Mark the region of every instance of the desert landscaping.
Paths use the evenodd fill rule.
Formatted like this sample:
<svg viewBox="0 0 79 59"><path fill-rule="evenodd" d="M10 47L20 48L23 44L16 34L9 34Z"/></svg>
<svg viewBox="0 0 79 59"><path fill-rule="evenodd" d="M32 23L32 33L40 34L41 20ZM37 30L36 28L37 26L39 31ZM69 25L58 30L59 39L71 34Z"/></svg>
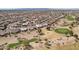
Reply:
<svg viewBox="0 0 79 59"><path fill-rule="evenodd" d="M1 11L0 12L0 50L79 50L79 10L57 10L49 9L47 10L28 10L30 11L24 10L11 10L5 11L7 10Z"/></svg>

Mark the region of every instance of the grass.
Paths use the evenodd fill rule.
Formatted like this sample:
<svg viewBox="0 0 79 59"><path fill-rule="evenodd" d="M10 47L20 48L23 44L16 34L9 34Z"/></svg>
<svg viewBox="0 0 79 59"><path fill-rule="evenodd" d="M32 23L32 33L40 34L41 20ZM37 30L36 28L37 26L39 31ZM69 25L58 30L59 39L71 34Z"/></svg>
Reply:
<svg viewBox="0 0 79 59"><path fill-rule="evenodd" d="M55 32L62 34L66 34L64 35L70 34L71 36L72 33L73 32L66 28L57 28L59 29L55 29Z"/></svg>
<svg viewBox="0 0 79 59"><path fill-rule="evenodd" d="M38 39L35 38L33 38L29 40L19 40L19 43L25 45L29 45L30 42L34 42Z"/></svg>
<svg viewBox="0 0 79 59"><path fill-rule="evenodd" d="M76 20L75 19L75 17L70 15L67 15L65 18L69 20L70 21Z"/></svg>
<svg viewBox="0 0 79 59"><path fill-rule="evenodd" d="M26 45L26 46L30 44L30 42L34 42L38 39L35 38L33 38L29 40L25 39L27 40L19 40L17 41L19 42L15 43L8 44L8 48L17 48L15 47L22 45L20 44Z"/></svg>
<svg viewBox="0 0 79 59"><path fill-rule="evenodd" d="M12 43L8 45L8 48L15 48L20 44L18 43Z"/></svg>
<svg viewBox="0 0 79 59"><path fill-rule="evenodd" d="M32 38L32 39L28 41L31 42L37 41L37 38Z"/></svg>

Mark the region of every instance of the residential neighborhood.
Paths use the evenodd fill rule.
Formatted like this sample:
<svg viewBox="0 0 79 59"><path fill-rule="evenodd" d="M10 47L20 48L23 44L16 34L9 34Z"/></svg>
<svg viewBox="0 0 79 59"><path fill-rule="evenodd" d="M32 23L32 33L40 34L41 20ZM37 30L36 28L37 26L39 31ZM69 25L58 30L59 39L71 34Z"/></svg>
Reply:
<svg viewBox="0 0 79 59"><path fill-rule="evenodd" d="M67 49L79 49L79 32L78 34L79 30L79 10L74 10L68 9L70 10L60 9L50 9L46 10L0 10L0 50L56 50L60 49L58 50Z"/></svg>

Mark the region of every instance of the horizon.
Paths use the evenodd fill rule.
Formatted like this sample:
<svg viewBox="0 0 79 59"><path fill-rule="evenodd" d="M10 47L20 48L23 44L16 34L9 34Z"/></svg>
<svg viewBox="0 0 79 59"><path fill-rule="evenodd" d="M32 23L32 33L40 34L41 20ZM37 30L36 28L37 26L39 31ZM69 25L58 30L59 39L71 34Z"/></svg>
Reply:
<svg viewBox="0 0 79 59"><path fill-rule="evenodd" d="M79 8L0 8L0 10L79 10Z"/></svg>

